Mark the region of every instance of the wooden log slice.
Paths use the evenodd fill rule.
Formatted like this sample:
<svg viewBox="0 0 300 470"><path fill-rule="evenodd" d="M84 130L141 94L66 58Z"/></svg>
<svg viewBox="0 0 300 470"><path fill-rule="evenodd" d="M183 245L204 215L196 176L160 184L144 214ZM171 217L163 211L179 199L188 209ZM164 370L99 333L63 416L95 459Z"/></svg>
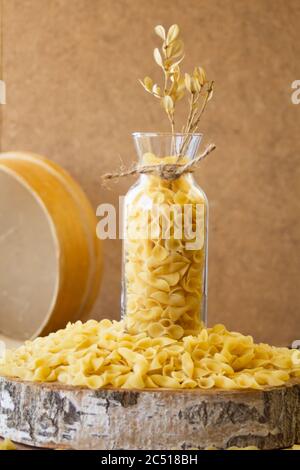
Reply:
<svg viewBox="0 0 300 470"><path fill-rule="evenodd" d="M34 446L52 448L98 449L202 449L212 445L224 449L233 446L245 447L251 445L257 446L261 449L271 449L288 447L300 441L300 381L292 381L284 386L257 391L253 390L242 391L198 390L130 390L102 389L95 391L78 387L63 387L58 384L40 384L0 377L0 434L16 442Z"/></svg>

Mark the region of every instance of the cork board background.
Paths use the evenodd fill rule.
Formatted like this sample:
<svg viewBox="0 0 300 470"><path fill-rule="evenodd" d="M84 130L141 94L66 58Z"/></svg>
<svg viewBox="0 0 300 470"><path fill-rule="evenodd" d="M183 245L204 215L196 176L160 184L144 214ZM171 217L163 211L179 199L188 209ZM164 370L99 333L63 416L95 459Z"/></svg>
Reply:
<svg viewBox="0 0 300 470"><path fill-rule="evenodd" d="M254 335L256 339L284 345L300 337L300 178L299 153L300 106L291 103L291 83L300 77L299 0L175 0L171 2L158 0L3 0L4 76L7 87L7 103L3 108L2 150L24 150L40 153L63 165L82 185L95 208L102 202L117 203L119 195L124 194L135 179L121 181L110 190L101 187L100 174L119 167L119 155L127 165L135 158L130 133L137 130L143 131L168 130L168 122L162 120L161 111L137 83L137 79L153 71L152 50L157 43L152 30L155 24L180 23L185 41L187 54L185 65L188 70L197 62L205 67L210 77L216 80L216 94L201 126L207 142L214 141L218 148L214 155L202 164L197 176L210 201L209 277L209 323L224 322L230 327ZM102 290L93 313L94 317L119 318L121 247L120 241L106 241L104 245L105 267Z"/></svg>

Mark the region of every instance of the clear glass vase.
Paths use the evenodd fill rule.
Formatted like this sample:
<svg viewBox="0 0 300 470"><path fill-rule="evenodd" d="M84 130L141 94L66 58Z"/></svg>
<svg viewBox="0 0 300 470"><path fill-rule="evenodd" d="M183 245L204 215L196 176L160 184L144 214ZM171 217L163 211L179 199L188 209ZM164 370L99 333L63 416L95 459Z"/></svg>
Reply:
<svg viewBox="0 0 300 470"><path fill-rule="evenodd" d="M208 203L205 193L196 183L191 173L185 173L176 179L165 179L157 172L141 174L138 181L130 189L124 199L123 222L123 272L121 310L128 331L133 334L145 332L152 337L169 336L177 340L184 336L197 334L206 320L207 298L207 253L208 231ZM141 167L165 164L183 164L196 157L202 137L201 133L192 135L164 133L134 133L133 136ZM178 154L183 155L178 162Z"/></svg>

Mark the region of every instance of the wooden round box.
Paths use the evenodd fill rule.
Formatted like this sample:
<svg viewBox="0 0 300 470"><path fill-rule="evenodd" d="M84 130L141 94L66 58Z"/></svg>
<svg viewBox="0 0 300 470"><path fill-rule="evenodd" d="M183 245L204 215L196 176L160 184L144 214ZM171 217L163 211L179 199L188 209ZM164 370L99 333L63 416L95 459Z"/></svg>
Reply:
<svg viewBox="0 0 300 470"><path fill-rule="evenodd" d="M68 321L84 318L91 308L99 290L102 262L100 241L96 237L96 226L97 220L93 209L85 194L71 176L59 166L45 158L30 153L18 152L10 152L0 154L0 341L4 341L8 347L17 345L25 340L49 333L65 326Z"/></svg>

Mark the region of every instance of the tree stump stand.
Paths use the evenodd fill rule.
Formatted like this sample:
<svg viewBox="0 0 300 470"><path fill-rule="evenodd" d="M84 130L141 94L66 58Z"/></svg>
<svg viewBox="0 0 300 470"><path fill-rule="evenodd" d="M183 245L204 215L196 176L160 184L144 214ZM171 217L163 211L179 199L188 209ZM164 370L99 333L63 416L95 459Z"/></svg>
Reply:
<svg viewBox="0 0 300 470"><path fill-rule="evenodd" d="M267 388L261 391L253 390L232 391L212 390L180 390L158 389L137 390L107 389L94 390L78 387L67 387L56 383L46 384L31 383L15 379L0 377L0 434L18 443L39 447L69 449L132 449L159 450L204 449L210 446L223 449L233 446L244 447L252 445L262 449L272 449L289 447L300 442L300 380L294 380L281 387Z"/></svg>

